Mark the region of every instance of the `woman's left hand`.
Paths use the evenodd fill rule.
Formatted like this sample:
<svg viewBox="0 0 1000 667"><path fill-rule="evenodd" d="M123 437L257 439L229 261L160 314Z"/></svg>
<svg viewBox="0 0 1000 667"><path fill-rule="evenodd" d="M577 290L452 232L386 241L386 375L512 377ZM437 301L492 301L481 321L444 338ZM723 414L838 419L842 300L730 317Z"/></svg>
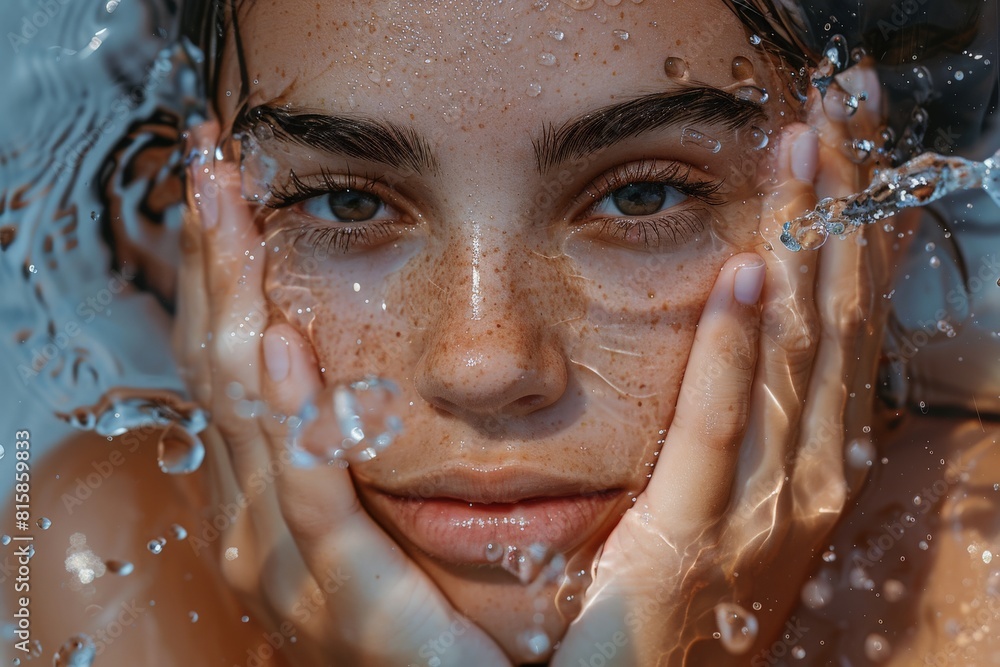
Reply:
<svg viewBox="0 0 1000 667"><path fill-rule="evenodd" d="M571 625L551 663L553 667L592 665L721 665L734 660L744 665L752 654L767 657L767 648L784 627L786 652L805 630L787 616L800 598L804 576L851 495L863 484L866 468L845 466L845 449L854 438L867 439L864 427L871 424L877 356L886 307L876 288L887 281L888 233L860 243L861 236L830 240L821 251L788 252L778 240L783 222L799 216L820 198L857 192L859 170L842 152L855 120L829 118L822 112L812 114L809 123L787 126L778 147L776 190L769 196L762 219L761 234L772 246L764 251L766 270L762 306L756 306L754 255L737 255L722 269L699 324L674 416L649 484L606 541L580 616Z"/></svg>

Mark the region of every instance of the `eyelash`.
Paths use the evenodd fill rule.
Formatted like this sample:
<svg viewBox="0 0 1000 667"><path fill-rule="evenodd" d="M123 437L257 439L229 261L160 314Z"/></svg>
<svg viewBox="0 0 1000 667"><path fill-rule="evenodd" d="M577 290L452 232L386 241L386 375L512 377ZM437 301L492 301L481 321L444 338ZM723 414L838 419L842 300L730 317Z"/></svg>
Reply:
<svg viewBox="0 0 1000 667"><path fill-rule="evenodd" d="M616 191L630 184L653 183L669 187L686 196L711 206L721 205L725 201L717 195L723 184L719 181L706 181L690 178L692 167L676 163L660 166L650 159L639 162L620 165L603 174L588 187L584 194L595 201L585 211L591 212ZM678 245L688 236L705 228L698 210L689 208L678 212L656 214L639 218L615 217L599 217L589 220L587 224L597 225L599 237L623 240L638 229L643 248L658 248L662 238L669 236L671 244ZM344 190L356 190L372 193L389 206L375 191L384 188L384 179L351 173L336 175L321 167L315 183L306 181L290 169L286 185L270 187L270 197L265 206L275 210L288 208L307 200ZM293 242L304 241L311 246L347 253L355 244L372 245L392 235L397 223L377 220L356 225L306 224L299 226Z"/></svg>
<svg viewBox="0 0 1000 667"><path fill-rule="evenodd" d="M660 167L649 159L616 167L596 180L586 192L595 202L586 209L588 213L593 211L616 191L630 184L653 183L673 188L682 194L710 206L719 206L726 202L717 194L723 185L722 181L707 181L690 178L692 167L675 163ZM643 248L658 248L663 238L669 236L669 242L674 245L682 243L687 237L704 230L704 223L700 215L705 209L688 209L676 212L669 212L676 205L660 213L637 218L617 217L597 217L588 223L598 225L599 236L623 240L638 230Z"/></svg>
<svg viewBox="0 0 1000 667"><path fill-rule="evenodd" d="M306 182L290 169L287 185L270 187L270 199L265 206L275 210L288 208L307 200L344 190L355 190L372 193L382 201L384 206L389 205L374 191L384 186L384 178L355 174L349 170L343 175L336 175L321 166L317 183ZM325 224L321 226L306 223L297 229L298 233L293 238L294 244L303 241L310 246L321 247L327 254L333 249L346 254L355 243L359 242L363 245L373 244L393 234L393 222L375 221L352 226L347 223L340 225Z"/></svg>

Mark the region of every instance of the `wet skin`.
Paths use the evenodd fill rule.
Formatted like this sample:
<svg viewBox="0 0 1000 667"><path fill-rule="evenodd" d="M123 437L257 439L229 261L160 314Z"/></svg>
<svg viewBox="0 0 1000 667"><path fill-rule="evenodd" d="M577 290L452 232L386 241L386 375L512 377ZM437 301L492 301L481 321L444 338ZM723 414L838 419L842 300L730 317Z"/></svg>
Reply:
<svg viewBox="0 0 1000 667"><path fill-rule="evenodd" d="M770 149L753 150L796 113L775 93L764 105L732 95L743 85L781 91L774 65L749 44L741 26L721 4L693 3L667 9L652 3L606 8L605 21L554 2L544 11L524 6L490 8L484 18L462 5L427 13L417 6L280 4L252 6L239 14L249 94L241 103L236 58L229 54L218 100L224 111L223 125L242 137L243 193L251 201L268 247L266 291L276 321L286 320L310 341L328 390L375 375L397 384L403 432L375 460L351 465L352 476L362 505L439 586L453 605L517 654L518 634L537 626L557 638L576 609L587 578L577 578L555 611L556 585L530 590L499 564L539 544L566 557L571 572L587 571L599 546L646 483L674 407L699 316L722 264L733 254L762 245L757 229ZM312 453L328 458L342 438L332 434ZM351 143L359 122L382 141Z"/></svg>

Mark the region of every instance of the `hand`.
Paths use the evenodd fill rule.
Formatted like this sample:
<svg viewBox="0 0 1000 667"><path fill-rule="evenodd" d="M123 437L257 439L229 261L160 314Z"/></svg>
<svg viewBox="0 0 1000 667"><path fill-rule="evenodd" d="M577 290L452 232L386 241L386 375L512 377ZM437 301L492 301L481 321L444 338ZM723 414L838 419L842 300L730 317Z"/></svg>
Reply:
<svg viewBox="0 0 1000 667"><path fill-rule="evenodd" d="M323 388L312 349L290 324L270 320L264 290L264 240L241 193L238 165L214 159L218 127L207 123L193 132L196 159L190 168L194 194L190 204L201 224L189 219L182 270L176 348L196 398L212 412L208 467L224 497L244 508L229 524L219 545L243 544L236 560L219 559L226 579L264 617L267 628L287 640L294 623L296 643L283 641L283 653L296 655L297 664L432 665L510 665L505 655L485 633L458 614L420 568L378 527L359 504L348 470L333 466L300 467L289 456L287 416L300 414L304 405ZM303 432L303 449L321 449L319 444L309 442L310 434L328 432L331 415L321 411L317 422ZM267 605L258 604L263 591Z"/></svg>
<svg viewBox="0 0 1000 667"><path fill-rule="evenodd" d="M798 600L804 576L850 496L862 485L866 468L845 467L845 446L871 423L877 355L886 308L876 289L888 281L888 234L859 243L860 236L830 240L820 252L789 253L777 240L783 223L815 205L817 198L857 192L859 169L842 154L846 142L858 121L836 118L813 112L809 125L786 126L777 149L777 187L767 200L760 233L771 244L761 255L739 254L724 265L704 310L688 362L675 414L649 484L606 541L580 616L572 623L551 664L555 667L587 665L746 665L749 656L766 649L785 625L789 611ZM756 305L763 279L763 305Z"/></svg>

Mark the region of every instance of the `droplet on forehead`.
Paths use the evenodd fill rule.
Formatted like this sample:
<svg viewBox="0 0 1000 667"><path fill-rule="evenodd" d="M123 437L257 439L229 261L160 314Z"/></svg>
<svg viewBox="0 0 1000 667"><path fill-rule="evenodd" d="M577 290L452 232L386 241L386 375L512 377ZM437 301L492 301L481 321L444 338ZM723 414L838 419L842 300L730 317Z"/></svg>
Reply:
<svg viewBox="0 0 1000 667"><path fill-rule="evenodd" d="M672 78L677 78L686 79L688 75L688 64L684 59L676 57L669 57L665 59L664 70L667 75Z"/></svg>
<svg viewBox="0 0 1000 667"><path fill-rule="evenodd" d="M742 56L738 56L732 60L732 74L735 80L744 80L752 78L754 75L754 67L752 63L748 58Z"/></svg>
<svg viewBox="0 0 1000 667"><path fill-rule="evenodd" d="M737 88L734 94L738 99L751 102L758 104L765 104L769 99L769 95L764 89L754 86L742 86Z"/></svg>
<svg viewBox="0 0 1000 667"><path fill-rule="evenodd" d="M561 0L564 4L575 10L585 10L591 8L594 4L596 0Z"/></svg>
<svg viewBox="0 0 1000 667"><path fill-rule="evenodd" d="M747 132L747 137L751 150L759 150L764 148L768 145L769 139L767 133L759 127L751 126Z"/></svg>

